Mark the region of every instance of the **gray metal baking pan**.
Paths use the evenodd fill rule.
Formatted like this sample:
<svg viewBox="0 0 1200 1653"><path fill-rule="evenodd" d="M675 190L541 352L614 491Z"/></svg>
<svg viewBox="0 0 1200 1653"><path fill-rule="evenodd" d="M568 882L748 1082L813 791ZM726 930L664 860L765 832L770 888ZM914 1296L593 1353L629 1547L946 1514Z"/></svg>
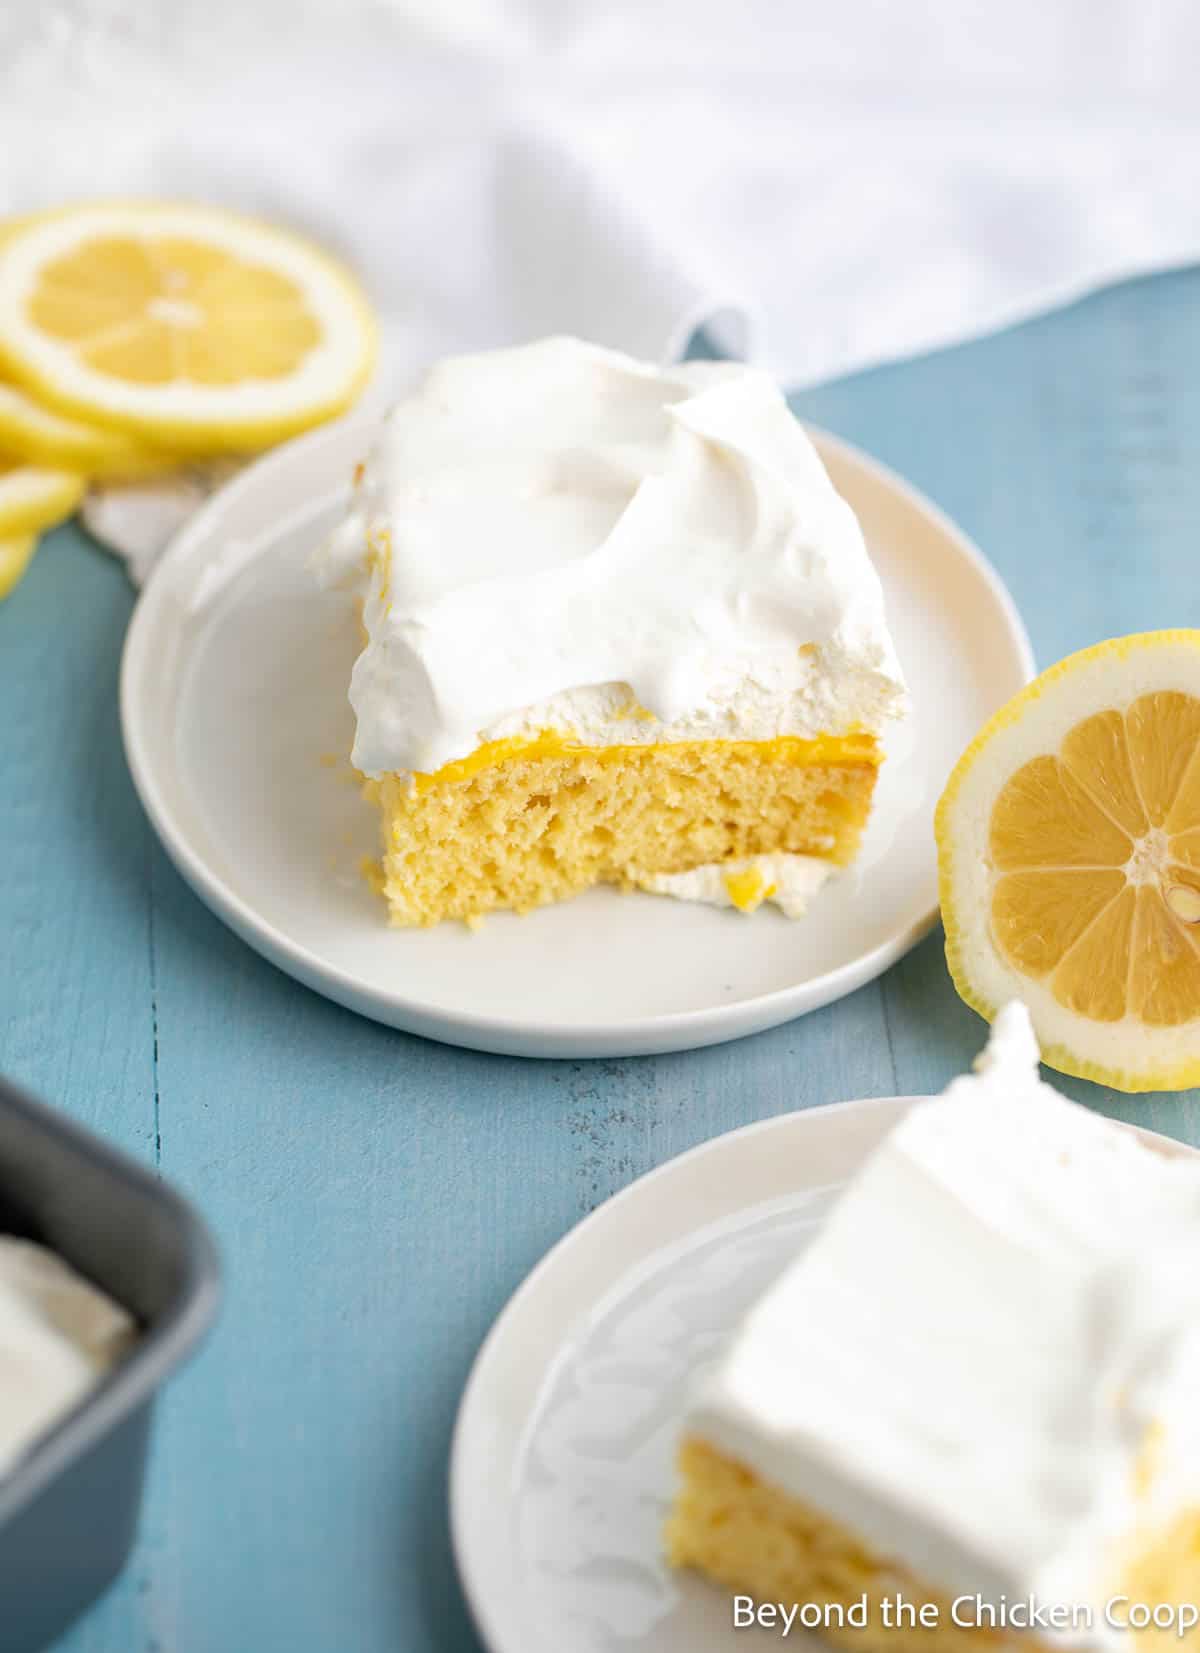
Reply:
<svg viewBox="0 0 1200 1653"><path fill-rule="evenodd" d="M203 1221L182 1197L102 1140L28 1097L0 1077L0 1230L33 1239L54 1251L133 1314L140 1328L139 1340L124 1361L0 1477L0 1653L41 1653L111 1584L129 1556L138 1521L154 1402L164 1382L194 1349L214 1318L219 1298L219 1269L214 1247Z"/></svg>

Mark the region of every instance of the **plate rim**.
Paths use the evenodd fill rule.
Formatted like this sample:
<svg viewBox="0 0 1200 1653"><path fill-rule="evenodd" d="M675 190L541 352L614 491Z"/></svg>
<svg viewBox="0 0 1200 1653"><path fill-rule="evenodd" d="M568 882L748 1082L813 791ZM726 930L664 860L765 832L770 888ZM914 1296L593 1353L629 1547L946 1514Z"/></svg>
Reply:
<svg viewBox="0 0 1200 1653"><path fill-rule="evenodd" d="M496 1617L473 1539L470 1498L485 1496L475 1490L477 1464L467 1456L467 1439L492 1377L491 1368L504 1360L506 1339L519 1312L578 1245L586 1245L594 1231L608 1227L626 1204L643 1201L652 1186L688 1173L697 1164L751 1138L801 1130L805 1122L825 1121L835 1116L895 1115L895 1123L916 1104L933 1099L928 1093L836 1101L774 1115L717 1134L652 1167L609 1196L560 1235L525 1274L497 1312L474 1355L456 1409L446 1473L450 1538L456 1573L474 1627L487 1653L538 1653L526 1643L512 1640ZM1116 1119L1111 1122L1161 1152L1180 1157L1200 1154L1200 1149L1134 1122ZM570 1334L566 1329L555 1338L554 1351L538 1377L541 1391ZM692 1225L653 1247L651 1253L681 1242L698 1230ZM731 1205L721 1214L725 1221L764 1202L752 1201ZM597 1298L577 1306L581 1316L595 1308ZM798 1178L797 1195L810 1187Z"/></svg>
<svg viewBox="0 0 1200 1653"><path fill-rule="evenodd" d="M936 902L900 931L868 951L816 977L730 1002L606 1023L558 1023L549 1027L525 1018L469 1012L367 984L288 935L236 893L190 842L187 832L174 819L141 728L138 689L152 654L158 594L166 589L168 573L182 565L222 511L309 450L370 435L378 418L359 413L319 427L263 454L206 500L177 532L155 564L133 610L122 649L119 683L120 725L126 761L143 809L170 860L201 900L246 944L305 986L352 1011L390 1026L469 1049L520 1056L581 1059L659 1054L708 1046L762 1031L829 1004L876 978L931 932L939 916ZM1025 684L1037 674L1030 638L1010 591L986 556L944 510L896 472L854 444L802 420L818 447L865 475L931 521L982 581L999 612Z"/></svg>

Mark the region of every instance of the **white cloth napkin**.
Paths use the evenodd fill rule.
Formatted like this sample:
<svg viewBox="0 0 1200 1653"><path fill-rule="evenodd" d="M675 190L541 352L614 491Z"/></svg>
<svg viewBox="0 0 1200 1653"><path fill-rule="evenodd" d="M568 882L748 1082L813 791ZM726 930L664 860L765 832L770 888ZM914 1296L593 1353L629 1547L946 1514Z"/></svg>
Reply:
<svg viewBox="0 0 1200 1653"><path fill-rule="evenodd" d="M1200 253L1200 7L1188 0L842 0L834 7L802 0L360 0L245 0L236 8L192 0L61 0L53 7L7 7L1 20L0 205L15 209L82 195L150 192L220 200L292 223L333 245L360 269L385 321L381 393L394 395L432 357L566 330L651 357L675 356L702 323L728 353L755 355L792 387L968 337L1138 271L1190 261Z"/></svg>

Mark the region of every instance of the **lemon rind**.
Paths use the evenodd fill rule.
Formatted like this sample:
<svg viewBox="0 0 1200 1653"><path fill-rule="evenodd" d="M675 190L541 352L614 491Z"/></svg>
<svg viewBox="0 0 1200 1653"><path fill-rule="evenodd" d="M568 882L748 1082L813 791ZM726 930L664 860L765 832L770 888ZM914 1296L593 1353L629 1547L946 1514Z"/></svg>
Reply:
<svg viewBox="0 0 1200 1653"><path fill-rule="evenodd" d="M71 515L81 499L86 487L86 479L76 472L37 466L19 466L0 477L0 539L10 539L31 531L44 530ZM11 491L15 497L4 498Z"/></svg>
<svg viewBox="0 0 1200 1653"><path fill-rule="evenodd" d="M27 571L37 549L40 536L35 530L23 533L0 535L0 601L5 600L17 587Z"/></svg>
<svg viewBox="0 0 1200 1653"><path fill-rule="evenodd" d="M91 425L34 402L23 386L0 383L0 452L35 466L81 472L91 476L143 475L146 465L176 462L172 456L152 454L127 434Z"/></svg>

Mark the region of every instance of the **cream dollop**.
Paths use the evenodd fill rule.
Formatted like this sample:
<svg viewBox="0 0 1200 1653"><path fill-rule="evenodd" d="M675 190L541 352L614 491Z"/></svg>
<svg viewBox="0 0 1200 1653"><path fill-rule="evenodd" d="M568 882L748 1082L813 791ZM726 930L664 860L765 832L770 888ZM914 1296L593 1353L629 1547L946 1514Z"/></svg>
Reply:
<svg viewBox="0 0 1200 1653"><path fill-rule="evenodd" d="M1134 1542L1147 1539L1200 1500L1200 1160L1162 1156L1119 1126L1060 1096L1038 1078L1036 1041L1023 1005L1002 1010L976 1074L956 1080L943 1097L916 1106L870 1158L814 1243L758 1302L697 1398L687 1425L845 1526L939 1592L1090 1606L1093 1621L1068 1638L1096 1645L1122 1643L1102 1611Z"/></svg>
<svg viewBox="0 0 1200 1653"><path fill-rule="evenodd" d="M362 587L367 643L353 670L350 697L358 719L354 762L365 774L433 770L490 740L555 728L591 744L876 730L904 709L904 687L885 621L881 589L853 512L835 491L811 442L768 376L739 364L693 363L661 369L568 337L446 361L388 416L363 470L347 518L316 560L324 581Z"/></svg>
<svg viewBox="0 0 1200 1653"><path fill-rule="evenodd" d="M740 908L752 912L762 901L775 905L786 918L802 918L813 899L836 870L832 862L801 854L778 852L728 862L707 864L681 872L650 874L637 878L638 887L648 892L723 908ZM735 901L739 881L751 874L750 890Z"/></svg>

